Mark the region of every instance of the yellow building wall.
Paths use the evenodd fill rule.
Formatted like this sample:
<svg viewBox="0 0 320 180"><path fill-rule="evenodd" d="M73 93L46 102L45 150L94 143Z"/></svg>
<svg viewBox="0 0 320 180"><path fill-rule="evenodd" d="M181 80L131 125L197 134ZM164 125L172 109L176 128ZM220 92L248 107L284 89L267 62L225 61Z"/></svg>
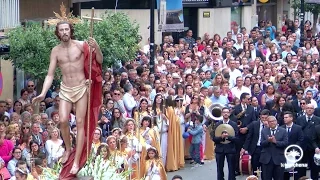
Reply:
<svg viewBox="0 0 320 180"><path fill-rule="evenodd" d="M8 98L13 98L13 94L14 90L13 88L14 82L14 69L12 65L11 61L5 60L0 60L0 63L3 80L3 88L2 93L0 96L0 100L4 100Z"/></svg>

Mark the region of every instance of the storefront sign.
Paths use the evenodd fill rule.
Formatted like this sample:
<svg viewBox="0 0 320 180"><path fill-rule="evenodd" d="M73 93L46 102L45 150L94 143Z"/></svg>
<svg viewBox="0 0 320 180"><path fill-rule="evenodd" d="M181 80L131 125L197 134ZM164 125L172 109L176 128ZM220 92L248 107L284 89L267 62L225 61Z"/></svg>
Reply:
<svg viewBox="0 0 320 180"><path fill-rule="evenodd" d="M208 11L204 11L203 14L203 18L210 18L210 12Z"/></svg>
<svg viewBox="0 0 320 180"><path fill-rule="evenodd" d="M209 0L182 0L182 3L185 4L194 4L205 3L209 3Z"/></svg>
<svg viewBox="0 0 320 180"><path fill-rule="evenodd" d="M157 0L158 2L158 14L159 16L158 21L159 19L158 26L158 30L162 32L180 32L184 31L184 26L183 11L182 0L174 0L176 1L170 0Z"/></svg>
<svg viewBox="0 0 320 180"><path fill-rule="evenodd" d="M183 6L186 7L210 7L211 5L212 0L182 0Z"/></svg>

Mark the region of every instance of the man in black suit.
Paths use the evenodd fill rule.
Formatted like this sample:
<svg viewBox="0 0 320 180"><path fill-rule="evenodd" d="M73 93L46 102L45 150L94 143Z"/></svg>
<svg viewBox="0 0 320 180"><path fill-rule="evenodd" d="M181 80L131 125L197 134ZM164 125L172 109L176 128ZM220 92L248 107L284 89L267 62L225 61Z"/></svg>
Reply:
<svg viewBox="0 0 320 180"><path fill-rule="evenodd" d="M320 107L316 107L318 108L315 108L314 115L320 117Z"/></svg>
<svg viewBox="0 0 320 180"><path fill-rule="evenodd" d="M240 156L242 156L245 152L246 150L251 156L251 160L252 168L253 172L257 170L258 167L261 171L261 164L259 161L262 148L260 144L261 138L261 132L263 128L268 127L268 123L267 119L270 115L270 111L266 109L265 109L261 111L260 115L260 119L261 120L252 122L249 126L248 134L246 138L246 140L242 149L241 148Z"/></svg>
<svg viewBox="0 0 320 180"><path fill-rule="evenodd" d="M260 163L262 164L262 179L265 180L272 180L272 178L275 180L283 180L284 171L284 167L281 167L281 164L285 164L286 163L286 159L284 155L285 148L287 147L288 143L288 135L285 129L277 126L277 120L274 116L270 116L266 119L268 120L269 128L264 128L261 133L261 143L260 143L262 147L260 159Z"/></svg>
<svg viewBox="0 0 320 180"><path fill-rule="evenodd" d="M235 160L236 162L235 157L236 152L235 145L238 139L238 129L237 124L229 119L230 114L230 110L227 108L223 108L222 111L223 120L216 123L214 131L215 131L218 126L222 124L228 124L232 126L234 130L235 134L235 136L230 136L228 132L224 131L219 137L213 136L213 140L215 143L216 162L217 164L217 180L224 180L224 166L225 158L227 158L228 168L228 180L235 180ZM226 140L230 141L230 143L224 144Z"/></svg>
<svg viewBox="0 0 320 180"><path fill-rule="evenodd" d="M314 106L311 104L307 104L306 107L306 115L298 117L296 121L296 124L301 126L304 134L304 144L303 148L304 154L302 159L300 163L308 163L311 171L311 179L318 179L317 167L314 162L313 158L315 153L316 148L318 148L316 143L315 140L315 136L316 132L315 127L316 126L320 124L320 118L314 115ZM306 177L306 169L305 167L302 171L302 175Z"/></svg>
<svg viewBox="0 0 320 180"><path fill-rule="evenodd" d="M299 103L300 105L301 110L298 112L297 113L297 117L298 117L306 115L306 105L311 103L310 102L310 101L305 98L302 98Z"/></svg>
<svg viewBox="0 0 320 180"><path fill-rule="evenodd" d="M242 93L240 96L240 104L235 106L234 111L234 113L237 118L238 125L239 129L239 140L237 144L236 145L236 171L236 175L239 175L239 166L240 152L245 142L248 129L248 125L255 121L256 121L256 117L253 106L248 105L248 104L250 96L248 93Z"/></svg>
<svg viewBox="0 0 320 180"><path fill-rule="evenodd" d="M261 111L261 108L259 104L258 99L257 97L251 97L251 106L253 107L256 117L256 119L258 119Z"/></svg>
<svg viewBox="0 0 320 180"><path fill-rule="evenodd" d="M317 147L315 150L315 152L316 154L320 154L320 125L317 125L315 128L316 132L315 136L315 140ZM314 169L318 172L315 172L319 174L320 170L320 166L316 166L316 169Z"/></svg>
<svg viewBox="0 0 320 180"><path fill-rule="evenodd" d="M292 145L293 144L303 147L304 136L303 133L301 126L297 125L293 123L293 113L288 111L285 111L284 114L284 121L285 125L281 126L287 131L288 135L288 145ZM296 167L295 170L299 173L294 176L294 180L298 180L299 178L303 176L302 173L304 168L300 167ZM285 172L284 175L284 180L288 180L290 179L290 175L289 172Z"/></svg>
<svg viewBox="0 0 320 180"><path fill-rule="evenodd" d="M296 93L297 99L293 100L291 103L293 107L295 113L297 113L297 114L302 111L300 102L303 97L304 91L304 89L300 88L299 88Z"/></svg>
<svg viewBox="0 0 320 180"><path fill-rule="evenodd" d="M40 128L41 128L39 123L36 122L32 124L32 140L38 144L42 149L44 145L43 138L42 134L40 132Z"/></svg>
<svg viewBox="0 0 320 180"><path fill-rule="evenodd" d="M249 45L249 47L250 55L251 59L255 60L256 57L258 57L262 60L260 61L264 60L264 58L261 52L257 50L256 51L255 45L252 41Z"/></svg>

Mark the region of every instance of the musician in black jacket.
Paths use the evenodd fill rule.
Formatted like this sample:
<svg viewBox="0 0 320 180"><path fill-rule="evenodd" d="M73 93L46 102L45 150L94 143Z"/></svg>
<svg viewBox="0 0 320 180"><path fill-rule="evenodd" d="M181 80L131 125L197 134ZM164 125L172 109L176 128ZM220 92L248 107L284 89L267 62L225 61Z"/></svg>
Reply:
<svg viewBox="0 0 320 180"><path fill-rule="evenodd" d="M287 131L288 135L288 145L290 145L294 144L299 146L301 147L305 146L303 145L304 137L303 132L301 126L298 125L293 123L294 116L292 112L288 111L285 111L284 114L284 121L285 125L281 126ZM298 173L294 175L294 180L298 180L299 178L303 176L303 167L296 167L295 169ZM289 180L290 178L290 173L286 171L285 170L284 176L284 180Z"/></svg>
<svg viewBox="0 0 320 180"><path fill-rule="evenodd" d="M270 111L266 109L265 109L261 111L260 115L260 119L261 120L252 122L249 126L248 134L246 138L246 140L242 149L241 148L240 156L242 156L245 152L246 150L251 156L251 163L253 172L257 170L258 167L261 171L261 164L259 161L262 148L260 143L261 139L261 132L263 128L268 127L268 123L267 119L270 115Z"/></svg>
<svg viewBox="0 0 320 180"><path fill-rule="evenodd" d="M320 125L317 125L315 128L316 132L315 136L315 140L317 147L315 150L315 153L319 154L320 152ZM314 170L318 171L314 173L318 173L319 175L320 170L320 166L316 166L316 169Z"/></svg>
<svg viewBox="0 0 320 180"><path fill-rule="evenodd" d="M258 98L256 97L251 97L251 106L253 107L256 117L256 119L259 119L260 114L261 110L261 108L259 104L258 103Z"/></svg>
<svg viewBox="0 0 320 180"><path fill-rule="evenodd" d="M254 108L248 104L249 102L250 95L247 93L242 93L240 97L240 104L235 106L234 111L234 113L237 118L238 125L239 131L239 140L237 144L236 145L236 171L236 175L239 175L239 166L240 152L245 142L248 129L248 125L255 121L256 121L256 116L254 110Z"/></svg>
<svg viewBox="0 0 320 180"><path fill-rule="evenodd" d="M262 148L260 158L260 160L259 160L262 165L262 179L265 180L283 180L284 171L284 167L281 167L281 164L287 163L284 154L285 148L287 147L288 143L288 135L285 129L277 125L277 120L274 116L270 116L266 119L268 120L269 128L264 128L261 133L261 144Z"/></svg>
<svg viewBox="0 0 320 180"><path fill-rule="evenodd" d="M296 93L297 99L293 100L291 103L294 109L294 111L296 114L302 111L300 102L303 97L304 91L302 88L299 88Z"/></svg>
<svg viewBox="0 0 320 180"><path fill-rule="evenodd" d="M224 170L223 172L224 166L225 158L227 158L228 168L228 180L235 180L235 161L239 160L235 160L235 156L236 152L235 145L238 139L238 129L237 124L229 119L230 114L230 110L227 108L223 108L222 111L223 120L216 123L214 129L214 134L217 127L222 124L228 124L232 126L234 130L235 134L235 136L231 136L225 131L222 132L221 136L215 136L214 135L213 140L215 143L216 162L217 164L217 180L224 180ZM230 143L224 144L224 143L227 139L231 142Z"/></svg>
<svg viewBox="0 0 320 180"><path fill-rule="evenodd" d="M311 172L311 179L318 179L317 167L314 162L313 158L315 153L316 148L318 148L316 143L315 140L315 135L316 133L315 126L320 124L320 118L314 115L314 106L311 104L307 104L306 107L306 114L307 115L298 117L296 121L296 124L301 126L304 134L304 144L303 148L304 154L302 159L300 163L309 163L309 165ZM302 171L302 175L306 177L306 169L305 167Z"/></svg>

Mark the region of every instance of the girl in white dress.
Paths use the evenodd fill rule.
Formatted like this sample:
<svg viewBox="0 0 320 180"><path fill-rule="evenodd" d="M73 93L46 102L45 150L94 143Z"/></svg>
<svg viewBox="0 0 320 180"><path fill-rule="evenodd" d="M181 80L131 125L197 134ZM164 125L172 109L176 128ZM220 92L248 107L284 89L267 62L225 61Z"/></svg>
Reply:
<svg viewBox="0 0 320 180"><path fill-rule="evenodd" d="M159 156L159 154L157 150L154 148L152 147L147 150L146 164L145 173L146 178L144 179L147 180L167 180L167 177L165 169Z"/></svg>

